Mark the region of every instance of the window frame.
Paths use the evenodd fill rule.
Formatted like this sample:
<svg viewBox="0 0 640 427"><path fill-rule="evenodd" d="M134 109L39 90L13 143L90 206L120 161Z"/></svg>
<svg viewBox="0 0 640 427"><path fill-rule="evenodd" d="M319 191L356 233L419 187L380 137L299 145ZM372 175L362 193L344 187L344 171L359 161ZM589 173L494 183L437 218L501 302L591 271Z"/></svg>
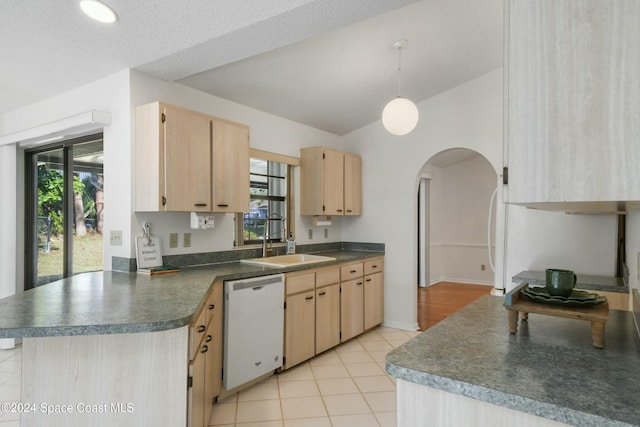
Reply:
<svg viewBox="0 0 640 427"><path fill-rule="evenodd" d="M295 236L295 203L294 168L299 165L299 158L256 149L250 149L250 158L256 158L262 160L281 163L287 165L286 178L286 185L285 208L286 212L285 217L285 228L284 232L285 236L291 235ZM247 246L253 246L263 244L262 240L244 241L244 212L235 214L235 227L234 246L238 247ZM270 195L258 198L262 199L269 199ZM269 239L270 242L278 242L278 240L273 239ZM278 198L281 196L272 196Z"/></svg>

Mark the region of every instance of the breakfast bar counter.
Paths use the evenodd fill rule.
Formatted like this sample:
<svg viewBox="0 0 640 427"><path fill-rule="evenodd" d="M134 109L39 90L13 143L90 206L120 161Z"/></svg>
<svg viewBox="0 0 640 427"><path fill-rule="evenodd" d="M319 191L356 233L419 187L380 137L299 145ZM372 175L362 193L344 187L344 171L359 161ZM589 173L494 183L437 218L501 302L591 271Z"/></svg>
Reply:
<svg viewBox="0 0 640 427"><path fill-rule="evenodd" d="M507 311L502 297L485 296L389 353L386 359L386 370L397 379L398 407L398 425L424 426L451 425L556 426L560 425L589 426L621 426L640 425L640 342L630 313L611 309L605 330L605 348L599 349L592 347L591 329L588 323L530 313L528 321L521 322L517 334L509 334Z"/></svg>
<svg viewBox="0 0 640 427"><path fill-rule="evenodd" d="M236 261L181 268L180 272L155 275L111 271L80 274L15 295L0 300L0 338L22 338L22 368L20 422L21 427L140 426L184 426L199 403L190 401L196 393L205 405L204 390L194 391L194 383L204 384L205 358L195 356L207 351L195 351L200 341L193 341L195 317L204 319L223 307L211 299L221 287L223 281L263 276L332 265L382 256L381 252L338 250L321 253L334 259L316 263L284 267L267 267ZM218 321L215 327L207 327L208 339L223 329ZM213 366L212 359L207 359L207 366Z"/></svg>

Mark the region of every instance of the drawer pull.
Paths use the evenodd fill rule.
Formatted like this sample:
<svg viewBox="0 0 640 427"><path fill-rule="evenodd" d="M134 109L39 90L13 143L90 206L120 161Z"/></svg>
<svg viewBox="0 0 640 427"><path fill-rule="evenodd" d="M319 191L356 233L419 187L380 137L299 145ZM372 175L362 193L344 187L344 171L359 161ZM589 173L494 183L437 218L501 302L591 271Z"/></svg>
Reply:
<svg viewBox="0 0 640 427"><path fill-rule="evenodd" d="M200 325L197 330L200 333L205 331L206 327L205 325Z"/></svg>
<svg viewBox="0 0 640 427"><path fill-rule="evenodd" d="M201 353L206 353L208 350L208 346L206 345L205 344L202 348Z"/></svg>
<svg viewBox="0 0 640 427"><path fill-rule="evenodd" d="M369 282L371 282L372 279L370 278L368 278L364 281Z"/></svg>
<svg viewBox="0 0 640 427"><path fill-rule="evenodd" d="M357 270L350 270L350 274L353 274L357 272Z"/></svg>
<svg viewBox="0 0 640 427"><path fill-rule="evenodd" d="M344 210L340 209L335 210L338 212L342 212Z"/></svg>
<svg viewBox="0 0 640 427"><path fill-rule="evenodd" d="M205 203L197 203L193 206L200 207L205 207L208 205Z"/></svg>
<svg viewBox="0 0 640 427"><path fill-rule="evenodd" d="M347 209L346 213L347 211L349 213L353 211L351 209Z"/></svg>
<svg viewBox="0 0 640 427"><path fill-rule="evenodd" d="M306 299L304 300L309 300L313 299L313 296L309 296L304 298Z"/></svg>
<svg viewBox="0 0 640 427"><path fill-rule="evenodd" d="M206 340L205 338L205 342L211 342L212 340L212 335L207 335Z"/></svg>
<svg viewBox="0 0 640 427"><path fill-rule="evenodd" d="M375 269L375 268L379 268L377 267L379 266L375 265L370 266Z"/></svg>
<svg viewBox="0 0 640 427"><path fill-rule="evenodd" d="M356 285L363 285L363 282L357 282Z"/></svg>
<svg viewBox="0 0 640 427"><path fill-rule="evenodd" d="M217 204L218 207L225 208L229 206L228 204Z"/></svg>
<svg viewBox="0 0 640 427"><path fill-rule="evenodd" d="M322 292L321 293L320 291L319 296L323 296L327 294L326 293L325 291Z"/></svg>

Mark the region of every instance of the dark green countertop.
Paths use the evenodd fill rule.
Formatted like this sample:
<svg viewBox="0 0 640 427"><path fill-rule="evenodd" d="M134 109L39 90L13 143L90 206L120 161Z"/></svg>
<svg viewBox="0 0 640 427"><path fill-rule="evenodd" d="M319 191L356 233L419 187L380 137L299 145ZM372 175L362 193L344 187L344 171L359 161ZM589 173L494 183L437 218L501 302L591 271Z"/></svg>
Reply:
<svg viewBox="0 0 640 427"><path fill-rule="evenodd" d="M336 261L325 262L287 268L265 267L238 262L230 262L182 268L178 273L155 275L111 271L83 273L38 287L0 300L0 338L8 338L150 332L178 328L190 323L215 280L233 280L326 266L384 255L380 252L352 251L340 250L320 253L326 256L335 257Z"/></svg>

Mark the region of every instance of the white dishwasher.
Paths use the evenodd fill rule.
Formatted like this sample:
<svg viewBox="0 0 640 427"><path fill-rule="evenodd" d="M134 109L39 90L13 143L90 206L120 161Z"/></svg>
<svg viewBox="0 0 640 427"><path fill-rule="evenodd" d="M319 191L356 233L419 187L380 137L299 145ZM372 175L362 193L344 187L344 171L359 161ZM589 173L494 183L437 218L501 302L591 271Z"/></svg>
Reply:
<svg viewBox="0 0 640 427"><path fill-rule="evenodd" d="M234 281L225 282L224 287L225 294L223 380L224 390L230 390L282 366L284 322L284 274L279 274Z"/></svg>

